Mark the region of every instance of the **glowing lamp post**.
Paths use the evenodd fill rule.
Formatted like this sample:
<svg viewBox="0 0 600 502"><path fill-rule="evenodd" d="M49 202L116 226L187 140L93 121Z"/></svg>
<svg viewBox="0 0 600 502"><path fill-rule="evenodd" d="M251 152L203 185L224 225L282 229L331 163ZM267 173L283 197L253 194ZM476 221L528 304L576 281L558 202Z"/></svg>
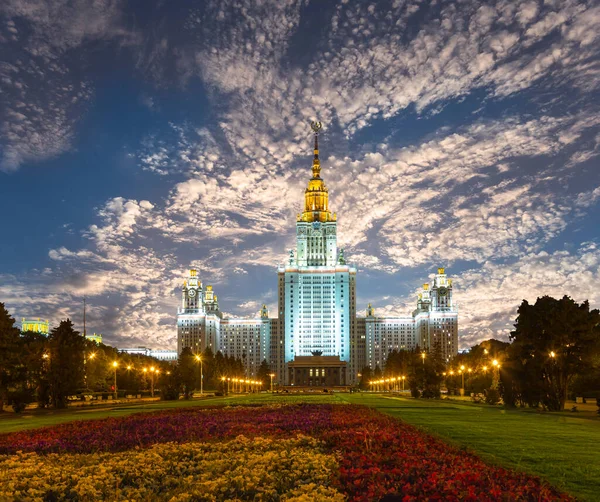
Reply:
<svg viewBox="0 0 600 502"><path fill-rule="evenodd" d="M276 374L272 373L268 376L270 376L270 381L271 393L273 393L273 378L276 376L274 375Z"/></svg>
<svg viewBox="0 0 600 502"><path fill-rule="evenodd" d="M195 356L196 360L200 363L200 395L203 396L203 363L202 358L199 354Z"/></svg>
<svg viewBox="0 0 600 502"><path fill-rule="evenodd" d="M492 362L493 370L494 370L492 387L493 389L497 389L499 381L499 370L500 364L495 358Z"/></svg>
<svg viewBox="0 0 600 502"><path fill-rule="evenodd" d="M114 399L117 399L117 371L118 363L117 361L113 361L112 365L114 369Z"/></svg>
<svg viewBox="0 0 600 502"><path fill-rule="evenodd" d="M154 366L151 366L150 368L151 380L151 396L154 397L154 376L155 370Z"/></svg>

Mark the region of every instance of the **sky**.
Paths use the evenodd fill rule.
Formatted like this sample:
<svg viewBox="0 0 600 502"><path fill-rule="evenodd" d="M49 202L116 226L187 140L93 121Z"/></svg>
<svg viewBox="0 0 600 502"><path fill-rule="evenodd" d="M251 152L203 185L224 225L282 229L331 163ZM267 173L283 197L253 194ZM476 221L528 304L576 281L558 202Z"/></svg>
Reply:
<svg viewBox="0 0 600 502"><path fill-rule="evenodd" d="M52 326L68 317L82 331L83 297L87 297L87 331L103 333L105 342L120 347L176 348L176 313L188 268L196 267L205 285L211 283L227 316L255 316L263 302L275 313L277 269L295 243L295 216L301 210L312 159L311 119L323 121L320 156L333 210L338 214L338 246L344 249L347 261L357 266L357 311L363 314L369 301L378 315L407 315L415 308L417 290L443 265L452 281L459 310L459 345L464 349L491 337L507 340L522 299L567 295L600 307L600 3L591 1L491 1L219 0L215 1L3 0L0 4L0 211L4 218L0 249L0 297L13 316L49 319Z"/></svg>

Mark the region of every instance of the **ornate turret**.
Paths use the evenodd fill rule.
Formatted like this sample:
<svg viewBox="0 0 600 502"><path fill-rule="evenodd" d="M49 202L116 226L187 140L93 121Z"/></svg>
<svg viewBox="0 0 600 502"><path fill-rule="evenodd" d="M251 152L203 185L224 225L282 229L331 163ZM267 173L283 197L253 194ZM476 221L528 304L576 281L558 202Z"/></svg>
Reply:
<svg viewBox="0 0 600 502"><path fill-rule="evenodd" d="M312 167L312 176L305 191L305 205L303 213L299 214L297 220L307 222L327 222L336 220L336 215L330 212L328 206L328 190L323 180L320 176L321 167L319 157L318 136L322 128L321 122L312 122L311 127L314 133L314 155Z"/></svg>
<svg viewBox="0 0 600 502"><path fill-rule="evenodd" d="M260 314L262 319L268 319L269 315L269 313L266 304L263 304L261 310Z"/></svg>

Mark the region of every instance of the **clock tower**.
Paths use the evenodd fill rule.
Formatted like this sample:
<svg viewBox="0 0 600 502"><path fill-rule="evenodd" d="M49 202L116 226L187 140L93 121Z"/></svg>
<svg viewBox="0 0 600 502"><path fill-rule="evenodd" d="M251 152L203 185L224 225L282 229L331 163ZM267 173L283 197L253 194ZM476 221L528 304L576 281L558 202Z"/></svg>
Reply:
<svg viewBox="0 0 600 502"><path fill-rule="evenodd" d="M197 313L203 308L203 291L202 282L198 279L197 269L191 269L188 278L184 283L182 293L182 308L189 313Z"/></svg>

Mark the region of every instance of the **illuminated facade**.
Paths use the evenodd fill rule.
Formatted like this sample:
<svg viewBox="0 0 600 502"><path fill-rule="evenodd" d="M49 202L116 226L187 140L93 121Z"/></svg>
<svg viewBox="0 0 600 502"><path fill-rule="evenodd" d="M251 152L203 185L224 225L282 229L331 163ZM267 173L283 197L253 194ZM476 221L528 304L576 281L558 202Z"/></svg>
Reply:
<svg viewBox="0 0 600 502"><path fill-rule="evenodd" d="M49 332L49 327L48 320L41 320L40 318L34 319L30 319L22 318L21 331L26 333L27 331L39 333L48 336Z"/></svg>
<svg viewBox="0 0 600 502"><path fill-rule="evenodd" d="M265 359L276 374L278 383L289 384L304 380L305 369L308 383L317 385L317 379L310 377L310 372L327 371L347 384L355 384L359 371L366 366L384 368L389 350L411 350L418 346L427 351L439 349L447 360L458 353L458 313L452 299L452 281L448 279L443 268L438 269L431 288L426 283L418 296L417 307L410 315L403 317L377 317L370 303L365 317L356 317L356 268L346 263L343 249L337 248L337 215L329 210L329 192L321 175L318 141L320 123L314 124L315 140L312 174L305 192L303 212L298 214L296 224L296 248L290 251L286 263L278 266L278 314L270 318L266 306L262 308L260 317L255 319L225 319L219 309L216 295L211 286L204 287L193 269L182 287L182 303L178 310L177 327L178 353L188 346L196 353L208 349L244 359L249 375L255 375L261 362ZM337 368L332 359L338 360L339 373L333 373ZM327 361L328 369L323 368L319 361ZM320 382L333 381L328 377Z"/></svg>
<svg viewBox="0 0 600 502"><path fill-rule="evenodd" d="M176 362L178 357L177 351L173 350L155 350L144 347L135 347L131 348L118 348L119 352L125 353L133 355L142 355L152 357L162 361Z"/></svg>
<svg viewBox="0 0 600 502"><path fill-rule="evenodd" d="M86 339L95 343L99 345L100 344L102 344L102 336L103 335L94 333L90 335L87 335L86 333L85 337Z"/></svg>
<svg viewBox="0 0 600 502"><path fill-rule="evenodd" d="M458 312L452 297L452 280L447 278L444 268L439 268L431 288L429 284L424 284L422 289L418 296L417 307L410 315L399 317L377 317L373 309L369 303L365 318L357 318L362 331L364 324L365 356L365 363L373 369L377 367L383 368L389 351L394 350L411 350L418 346L421 350L428 351L439 350L444 359L448 360L458 353Z"/></svg>

